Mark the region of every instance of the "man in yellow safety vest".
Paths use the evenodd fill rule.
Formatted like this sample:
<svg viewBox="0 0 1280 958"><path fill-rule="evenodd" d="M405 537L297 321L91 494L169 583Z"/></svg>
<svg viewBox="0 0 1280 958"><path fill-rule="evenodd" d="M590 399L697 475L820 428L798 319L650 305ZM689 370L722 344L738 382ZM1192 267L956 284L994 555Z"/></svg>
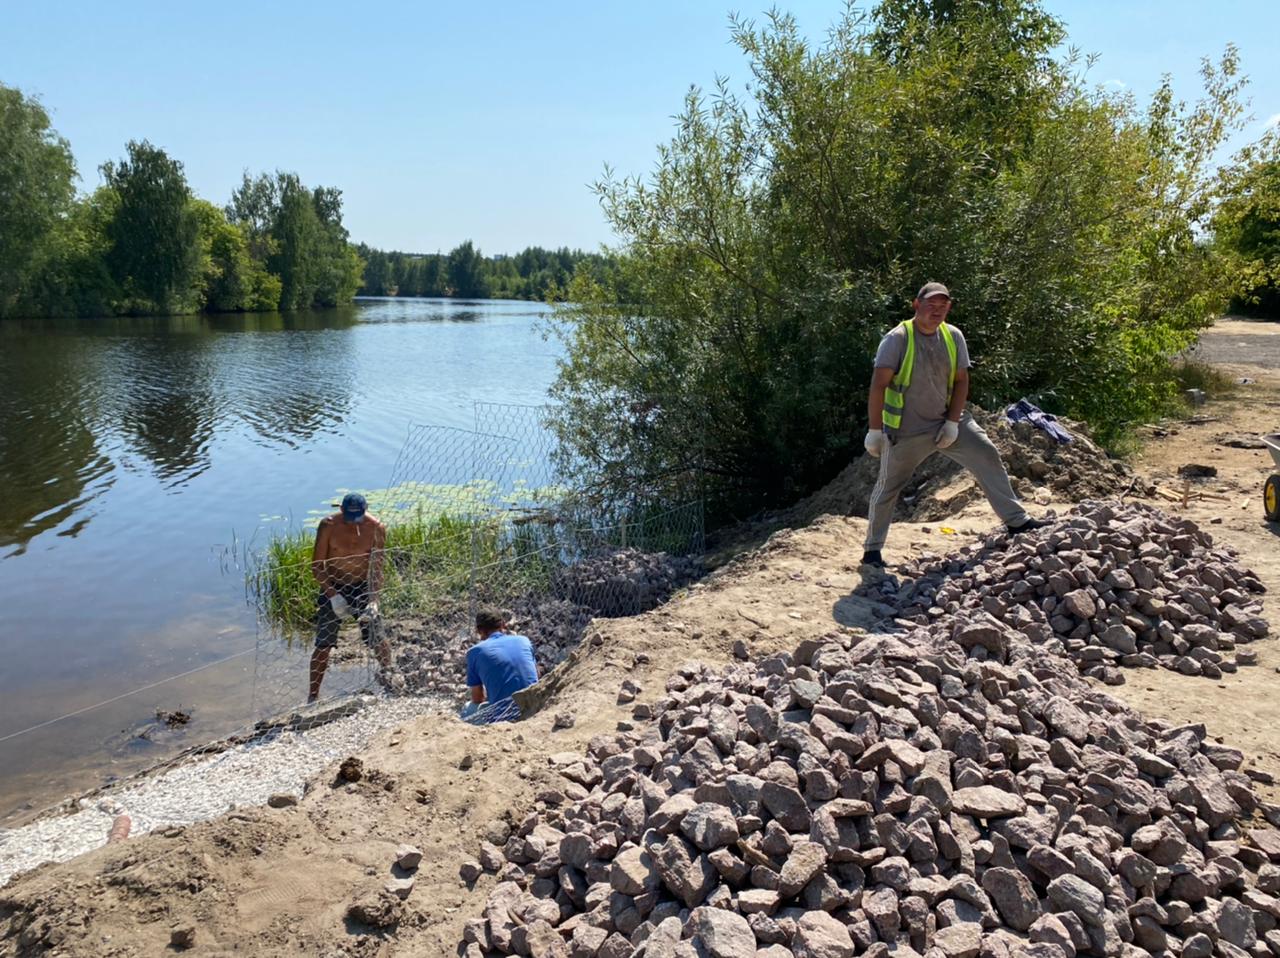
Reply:
<svg viewBox="0 0 1280 958"><path fill-rule="evenodd" d="M881 340L876 356L868 406L869 429L864 442L867 453L880 458L879 476L871 496L863 564L883 569L885 564L881 554L898 497L918 466L937 451L971 471L999 517L1014 534L1046 525L1027 514L1012 489L1009 477L991 440L964 409L968 395L970 362L964 337L959 329L944 322L953 301L946 286L932 281L921 288L914 301L915 317L898 325Z"/></svg>

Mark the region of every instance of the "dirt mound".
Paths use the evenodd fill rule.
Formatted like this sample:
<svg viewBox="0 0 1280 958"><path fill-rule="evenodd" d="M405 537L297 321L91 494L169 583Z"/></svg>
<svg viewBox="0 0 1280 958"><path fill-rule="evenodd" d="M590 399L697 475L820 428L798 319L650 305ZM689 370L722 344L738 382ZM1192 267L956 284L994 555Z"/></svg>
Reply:
<svg viewBox="0 0 1280 958"><path fill-rule="evenodd" d="M1127 466L1094 444L1081 424L1066 420L1060 421L1073 437L1072 443L1060 444L1027 422L1010 423L1002 413L989 413L972 405L969 410L997 447L1019 495L1029 499L1063 499L1074 502L1117 496L1130 487L1133 478ZM933 456L919 469L898 502L895 517L902 520L931 521L954 515L981 496L981 492L966 472L943 456ZM804 525L823 514L867 516L870 496L878 475L879 460L865 455L858 457L827 486L777 516L785 526Z"/></svg>
<svg viewBox="0 0 1280 958"><path fill-rule="evenodd" d="M732 958L839 955L1029 956L1263 953L1280 915L1280 830L1235 824L1260 809L1276 823L1280 809L1259 802L1238 751L1208 741L1203 726L1170 727L1147 721L1078 678L1074 664L994 622L957 624L955 637L921 629L902 637L829 635L749 666L715 672L694 663L670 677L667 696L637 710L638 727L592 739L587 753L551 757L564 779L560 800L525 818L500 845L484 842L468 872L496 871L498 883L463 933L465 958L496 955L697 956Z"/></svg>

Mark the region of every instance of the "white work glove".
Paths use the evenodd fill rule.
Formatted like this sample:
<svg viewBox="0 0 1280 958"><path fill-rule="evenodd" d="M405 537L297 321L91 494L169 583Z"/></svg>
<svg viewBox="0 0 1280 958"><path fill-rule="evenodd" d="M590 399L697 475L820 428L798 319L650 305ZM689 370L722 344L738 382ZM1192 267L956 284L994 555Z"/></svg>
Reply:
<svg viewBox="0 0 1280 958"><path fill-rule="evenodd" d="M935 444L938 448L945 449L955 443L958 437L959 429L959 423L950 420L946 420L935 436Z"/></svg>
<svg viewBox="0 0 1280 958"><path fill-rule="evenodd" d="M332 609L339 619L347 618L351 613L350 605L340 593L336 593L328 599Z"/></svg>
<svg viewBox="0 0 1280 958"><path fill-rule="evenodd" d="M887 435L882 430L869 430L864 439L864 446L868 454L874 457L880 457L889 444Z"/></svg>

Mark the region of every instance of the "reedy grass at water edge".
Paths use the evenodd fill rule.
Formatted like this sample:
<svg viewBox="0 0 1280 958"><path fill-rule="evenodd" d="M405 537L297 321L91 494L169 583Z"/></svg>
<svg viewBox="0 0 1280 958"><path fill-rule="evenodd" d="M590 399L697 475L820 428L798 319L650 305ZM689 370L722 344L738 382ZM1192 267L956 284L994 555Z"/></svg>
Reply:
<svg viewBox="0 0 1280 958"><path fill-rule="evenodd" d="M422 509L387 513L387 538L380 603L384 615L428 615L454 607L473 594L481 594L506 602L520 595L548 591L556 571L588 554L630 546L644 550L687 554L701 543L701 504L691 504L670 509L647 507L635 510L630 516L603 521L579 510L564 508L533 514L501 510L479 515L428 513ZM289 630L299 630L313 625L318 587L310 568L315 532L301 528L273 538L249 574L249 590L264 618Z"/></svg>
<svg viewBox="0 0 1280 958"><path fill-rule="evenodd" d="M487 580L503 579L508 588L524 591L545 585L557 563L555 538L533 528L515 526L496 517L416 516L397 518L388 523L380 603L384 614L427 614L466 595L477 577ZM313 623L319 586L310 568L315 534L307 530L297 530L272 539L249 577L250 592L262 613L274 623L299 629Z"/></svg>

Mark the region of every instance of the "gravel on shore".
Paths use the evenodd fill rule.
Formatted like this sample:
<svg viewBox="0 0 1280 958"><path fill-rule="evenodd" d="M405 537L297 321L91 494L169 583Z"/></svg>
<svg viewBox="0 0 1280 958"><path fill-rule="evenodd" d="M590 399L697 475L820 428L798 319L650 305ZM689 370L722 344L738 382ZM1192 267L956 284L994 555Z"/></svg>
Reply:
<svg viewBox="0 0 1280 958"><path fill-rule="evenodd" d="M197 757L157 774L146 774L125 782L105 795L80 800L80 808L70 814L48 816L14 829L0 829L0 887L18 874L47 862L63 862L105 844L114 819L121 814L130 815L134 837L162 828L207 820L240 807L265 805L270 796L288 794L301 798L306 783L323 768L366 744L376 733L427 712L446 710L451 705L440 697L386 697L362 695L363 708L350 715L304 730L283 729L210 755Z"/></svg>

